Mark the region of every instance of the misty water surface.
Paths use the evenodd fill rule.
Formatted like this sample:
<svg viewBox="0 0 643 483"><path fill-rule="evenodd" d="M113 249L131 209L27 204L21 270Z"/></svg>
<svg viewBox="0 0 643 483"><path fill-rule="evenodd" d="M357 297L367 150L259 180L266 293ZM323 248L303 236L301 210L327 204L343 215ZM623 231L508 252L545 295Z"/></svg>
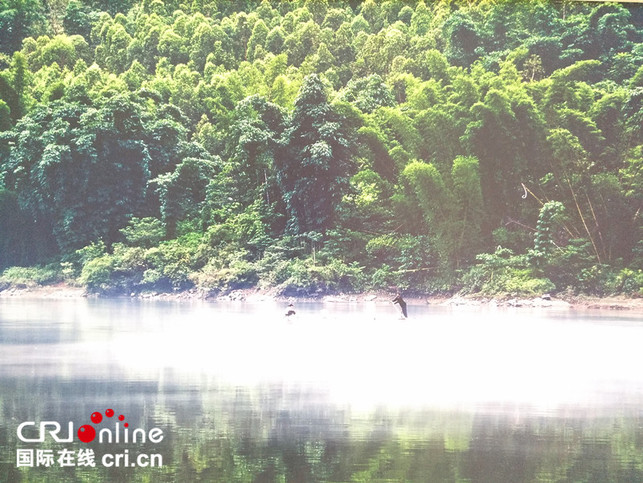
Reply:
<svg viewBox="0 0 643 483"><path fill-rule="evenodd" d="M471 307L410 306L410 319L401 320L391 303L298 303L295 318L285 318L285 303L161 302L157 301L0 299L1 479L13 481L90 479L129 481L149 477L157 481L640 481L643 474L643 430L640 422L643 399L642 353L643 325L637 314ZM162 454L162 468L118 467L17 467L16 450L41 446L17 440L16 429L20 421L73 421L76 427L89 422L90 414L110 407L124 414L132 428L162 428L165 436L161 443L113 448L90 442L97 456L111 450ZM86 446L76 441L65 446L73 450ZM49 442L48 447L57 451L66 444Z"/></svg>

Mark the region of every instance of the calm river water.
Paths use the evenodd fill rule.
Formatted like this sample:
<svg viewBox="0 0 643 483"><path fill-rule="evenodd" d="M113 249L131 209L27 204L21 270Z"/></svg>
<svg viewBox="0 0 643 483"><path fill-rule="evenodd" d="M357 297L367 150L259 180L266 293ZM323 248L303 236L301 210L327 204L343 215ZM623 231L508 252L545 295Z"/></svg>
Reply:
<svg viewBox="0 0 643 483"><path fill-rule="evenodd" d="M338 304L298 303L294 319L284 317L284 303L226 303L75 299L69 300L0 298L0 481L156 481L429 482L643 482L643 322L639 314L466 307L409 306L410 319L398 321L394 307L385 303Z"/></svg>

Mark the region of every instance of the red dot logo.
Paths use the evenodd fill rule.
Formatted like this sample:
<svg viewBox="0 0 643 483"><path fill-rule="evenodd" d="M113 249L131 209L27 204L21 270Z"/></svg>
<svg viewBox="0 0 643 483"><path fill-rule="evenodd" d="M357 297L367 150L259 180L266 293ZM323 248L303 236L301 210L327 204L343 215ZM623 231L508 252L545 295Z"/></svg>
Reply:
<svg viewBox="0 0 643 483"><path fill-rule="evenodd" d="M88 425L84 425L79 428L77 433L79 438L82 442L88 443L94 440L96 435L96 431L92 426Z"/></svg>
<svg viewBox="0 0 643 483"><path fill-rule="evenodd" d="M96 431L94 427L88 424L79 427L77 434L79 439L83 442L88 443L94 440L96 436ZM101 423L103 420L103 415L98 411L92 413L90 417L92 423L97 424ZM105 411L105 416L109 418L113 417L115 413L113 409L110 408ZM121 414L117 417L119 421L124 421L125 416ZM128 423L124 423L124 427L128 428L129 424Z"/></svg>

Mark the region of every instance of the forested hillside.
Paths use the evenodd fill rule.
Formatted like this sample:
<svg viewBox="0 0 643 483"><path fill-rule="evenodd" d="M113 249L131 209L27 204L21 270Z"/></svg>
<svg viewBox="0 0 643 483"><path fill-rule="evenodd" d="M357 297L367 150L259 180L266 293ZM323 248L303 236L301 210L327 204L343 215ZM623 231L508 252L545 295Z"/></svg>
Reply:
<svg viewBox="0 0 643 483"><path fill-rule="evenodd" d="M514 293L570 292L643 294L643 5L562 1L327 1L117 0L106 2L71 0L0 0L0 271L0 285L67 281L105 294L194 289L212 292L248 287L273 287L288 295L398 287L413 292Z"/></svg>

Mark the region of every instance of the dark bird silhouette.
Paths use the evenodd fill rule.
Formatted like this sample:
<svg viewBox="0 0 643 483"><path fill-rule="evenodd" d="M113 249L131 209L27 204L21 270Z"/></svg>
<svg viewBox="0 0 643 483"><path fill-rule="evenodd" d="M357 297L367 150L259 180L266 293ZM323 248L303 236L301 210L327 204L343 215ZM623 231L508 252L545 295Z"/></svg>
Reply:
<svg viewBox="0 0 643 483"><path fill-rule="evenodd" d="M391 301L395 304L399 305L403 315L406 319L408 317L407 310L407 304L402 297L401 294L397 294L395 298Z"/></svg>
<svg viewBox="0 0 643 483"><path fill-rule="evenodd" d="M295 315L296 313L294 309L294 305L291 303L290 303L285 313L285 316L288 317Z"/></svg>

